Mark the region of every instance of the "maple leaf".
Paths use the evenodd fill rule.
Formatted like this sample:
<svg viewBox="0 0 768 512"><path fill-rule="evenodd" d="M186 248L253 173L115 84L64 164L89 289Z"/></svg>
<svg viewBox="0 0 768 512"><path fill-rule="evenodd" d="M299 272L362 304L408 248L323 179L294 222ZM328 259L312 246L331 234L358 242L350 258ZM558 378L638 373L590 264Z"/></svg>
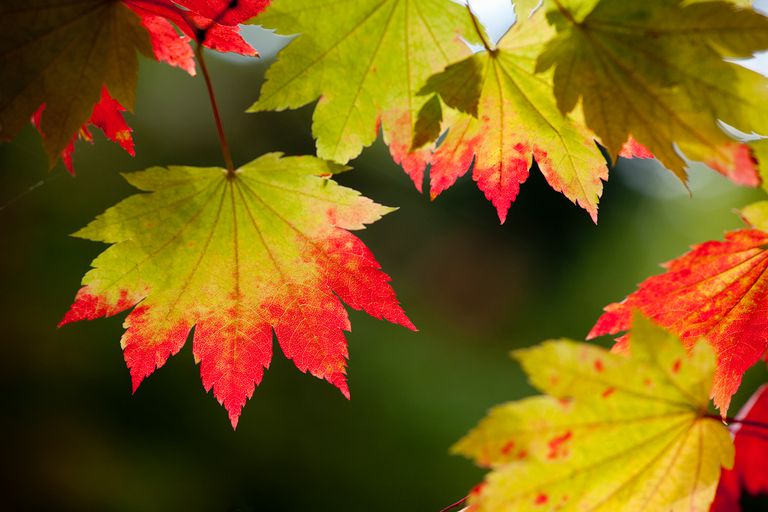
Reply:
<svg viewBox="0 0 768 512"><path fill-rule="evenodd" d="M715 512L732 512L741 510L740 501L742 489L753 495L768 494L768 473L764 470L765 464L768 459L768 437L764 428L759 428L758 424L768 425L768 383L759 388L736 416L737 421L732 427L735 449L735 460L733 469L724 471L719 484L711 510Z"/></svg>
<svg viewBox="0 0 768 512"><path fill-rule="evenodd" d="M374 317L415 329L398 304L388 278L365 245L346 230L360 229L391 211L330 180L329 176L346 168L311 157L285 157L273 152L239 168L231 179L223 168L158 167L124 176L133 186L152 193L132 196L104 213L74 236L114 244L95 259L72 306L60 324L113 315L136 305L125 321L126 330L121 341L135 391L140 382L181 348L194 325L193 354L200 365L203 384L225 406L235 427L242 408L270 363L273 329L283 352L301 370L327 380L349 397L345 374L347 347L343 332L351 327L341 301Z"/></svg>
<svg viewBox="0 0 768 512"><path fill-rule="evenodd" d="M232 52L250 56L257 56L258 52L245 41L240 34L238 25L254 17L268 6L270 0L242 0L234 2L227 0L124 0L142 19L142 23L149 33L157 60L182 68L193 76L195 72L194 53L189 43L197 40L206 47L223 52ZM185 35L180 37L174 28L175 24ZM179 9L175 4L182 6L184 10Z"/></svg>
<svg viewBox="0 0 768 512"><path fill-rule="evenodd" d="M0 67L15 70L0 81L0 139L11 140L31 118L43 136L43 146L53 166L61 155L71 173L73 142L79 137L91 141L89 126L98 126L112 139L133 155L133 145L128 128L120 113L126 110L133 111L138 67L137 52L182 68L194 75L194 53L189 45L191 40L201 36L204 45L223 51L236 51L249 55L257 54L240 36L236 24L256 14L268 4L267 0L240 2L232 9L228 1L189 0L178 2L167 0L84 0L76 2L61 0L31 0L27 2L5 2L0 5L0 19L3 25L3 36L0 40ZM221 13L212 20L198 13L197 9L210 15L216 10ZM189 35L180 37L173 24ZM176 3L188 8L183 10Z"/></svg>
<svg viewBox="0 0 768 512"><path fill-rule="evenodd" d="M723 60L751 57L755 52L768 48L768 19L746 6L747 2L660 0L629 2L621 0L553 0L546 16L558 32L539 57L538 70L554 69L554 92L562 112L571 112L581 100L587 125L594 131L612 155L618 155L629 134L646 147L667 167L685 180L685 161L676 151L677 146L687 157L697 161L716 161L724 167L732 167L734 155L729 149L734 141L719 127L720 120L745 132L768 133L768 116L765 108L768 98L768 82L766 78L735 63Z"/></svg>
<svg viewBox="0 0 768 512"><path fill-rule="evenodd" d="M137 16L124 3L101 0L84 0L76 2L41 0L31 0L23 2L3 2L0 6L0 16L3 26L3 36L0 40L0 67L15 70L0 81L0 139L12 139L44 104L44 113L38 120L40 130L44 134L43 145L53 164L91 117L94 105L100 101L103 89L124 108L133 111L138 63L136 52L151 55L149 39Z"/></svg>
<svg viewBox="0 0 768 512"><path fill-rule="evenodd" d="M417 114L427 99L416 94L427 78L447 65L469 54L469 48L458 38L459 33L473 41L471 20L464 8L448 0L277 0L253 22L284 34L302 34L281 51L276 62L268 69L259 100L248 110L252 112L300 107L320 98L313 115L313 134L317 140L317 154L322 158L344 163L359 155L363 147L370 145L375 139L380 125L385 140L395 161L402 165L420 191L429 151L410 152Z"/></svg>
<svg viewBox="0 0 768 512"><path fill-rule="evenodd" d="M678 334L689 348L700 338L705 338L713 347L718 358L712 395L715 403L725 417L732 396L739 387L743 373L765 355L768 345L765 332L768 327L768 252L765 247L768 243L768 222L768 201L749 206L741 212L747 222L758 229L744 229L728 233L723 241L710 241L693 247L690 252L665 264L666 272L646 280L622 302L609 304L588 335L588 339L607 334L615 334L629 329L632 310L638 309L663 326ZM628 337L620 337L617 343L617 350L625 349L629 341Z"/></svg>
<svg viewBox="0 0 768 512"><path fill-rule="evenodd" d="M513 352L536 387L547 394L497 406L476 428L454 446L453 450L493 469L483 484L469 496L470 510L480 512L543 510L655 510L684 511L705 510L713 499L721 467L733 466L733 446L727 430L717 419L706 416L715 358L708 344L700 342L687 354L677 338L638 315L633 322L633 343L630 356L615 354L595 346L566 340L546 342L534 348Z"/></svg>
<svg viewBox="0 0 768 512"><path fill-rule="evenodd" d="M500 221L504 222L511 203L516 199L521 184L526 181L534 159L550 186L584 208L596 223L598 199L602 191L602 181L608 177L606 162L591 133L578 119L578 114L563 117L553 97L551 73L536 74L536 61L545 43L554 33L540 9L527 18L527 4L518 5L518 23L498 42L498 47L451 65L442 72L431 77L420 93L425 94L437 93L446 105L458 111L450 117L448 134L431 158L430 179L431 198L435 197L453 185L455 181L472 167L474 181L496 208ZM429 102L421 115L420 132L415 133L415 145L435 138L441 131L436 127L441 111Z"/></svg>

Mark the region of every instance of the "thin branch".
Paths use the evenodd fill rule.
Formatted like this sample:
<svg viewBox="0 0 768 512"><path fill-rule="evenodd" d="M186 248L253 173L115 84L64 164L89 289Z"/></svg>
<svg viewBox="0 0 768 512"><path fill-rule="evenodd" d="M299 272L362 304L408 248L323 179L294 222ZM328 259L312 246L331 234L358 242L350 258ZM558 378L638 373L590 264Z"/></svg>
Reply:
<svg viewBox="0 0 768 512"><path fill-rule="evenodd" d="M219 138L221 150L228 173L226 173L230 179L235 176L235 170L231 154L224 131L219 110L216 99L209 72L204 58L202 42L199 41L196 48L196 53L198 60L206 85Z"/></svg>
<svg viewBox="0 0 768 512"><path fill-rule="evenodd" d="M491 46L487 40L484 31L475 15L467 2L466 7L474 26L475 30L483 45L487 52L491 53L491 54L496 52Z"/></svg>
<svg viewBox="0 0 768 512"><path fill-rule="evenodd" d="M463 498L456 502L440 510L440 512L448 512L454 509L461 507L465 505L467 500L467 497L463 497Z"/></svg>

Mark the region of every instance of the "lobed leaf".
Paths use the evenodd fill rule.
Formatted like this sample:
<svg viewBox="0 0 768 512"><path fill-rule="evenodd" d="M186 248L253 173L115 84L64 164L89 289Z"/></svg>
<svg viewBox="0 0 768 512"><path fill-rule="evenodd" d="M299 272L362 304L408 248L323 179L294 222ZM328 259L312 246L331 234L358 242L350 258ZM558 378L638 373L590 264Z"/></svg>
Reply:
<svg viewBox="0 0 768 512"><path fill-rule="evenodd" d="M631 2L620 0L594 0L586 3L575 0L552 0L546 15L558 32L538 59L538 70L554 69L554 92L562 112L570 112L581 102L586 122L613 156L618 155L629 134L656 155L662 163L685 180L685 162L676 148L693 160L712 161L725 168L734 167L733 140L719 127L721 121L746 132L768 133L768 117L765 110L768 98L768 81L762 76L725 59L746 58L768 47L768 19L751 9L746 2L662 0Z"/></svg>
<svg viewBox="0 0 768 512"><path fill-rule="evenodd" d="M722 467L732 467L734 454L728 432L717 420L705 416L715 360L710 346L701 342L688 354L674 336L639 316L634 320L632 353L628 356L611 353L601 348L567 340L553 341L514 354L531 378L531 383L547 395L501 405L454 447L454 451L492 468L483 485L470 495L470 508L473 512L544 510L659 510L682 511L706 510L713 498Z"/></svg>
<svg viewBox="0 0 768 512"><path fill-rule="evenodd" d="M431 158L430 178L432 199L451 186L472 167L474 180L496 208L500 221L504 222L511 204L517 197L521 184L526 181L534 161L552 187L586 210L596 223L598 199L602 192L602 181L609 177L606 162L591 133L580 120L578 112L572 116L561 115L552 93L552 73L536 74L536 59L554 32L548 25L541 9L526 19L525 10L518 7L519 15L518 22L501 40L494 51L479 53L449 66L442 72L429 78L421 94L438 94L446 105L458 111L447 124L449 133ZM415 136L418 143L431 138L417 131ZM435 124L423 122L420 126L429 127Z"/></svg>
<svg viewBox="0 0 768 512"><path fill-rule="evenodd" d="M277 0L253 22L285 35L301 34L279 53L278 60L269 69L258 100L248 111L280 110L301 107L320 98L314 112L312 130L317 142L318 157L344 163L355 157L375 140L379 126L395 160L402 165L420 191L429 152L410 152L417 114L428 99L417 95L427 78L448 64L470 54L469 50L458 35L471 38L474 30L464 8L448 0Z"/></svg>
<svg viewBox="0 0 768 512"><path fill-rule="evenodd" d="M242 409L271 361L273 329L284 354L301 370L327 380L349 397L345 373L348 351L343 332L351 327L341 301L372 316L415 329L402 310L389 283L389 279L366 246L346 230L360 229L391 211L330 180L329 175L345 168L311 157L285 157L273 152L239 168L231 178L224 169L183 167L153 168L125 176L133 186L150 193L132 196L107 211L74 236L113 244L94 261L73 304L60 324L112 315L133 307L124 324L126 329L121 342L134 387L181 349L194 326L193 353L200 365L203 384L226 408L234 428Z"/></svg>
<svg viewBox="0 0 768 512"><path fill-rule="evenodd" d="M237 24L253 16L267 6L268 0L251 0L234 3L224 0L185 0L178 2L167 0L84 0L75 2L63 0L32 0L25 2L5 2L0 5L0 67L10 71L0 82L0 140L12 140L32 118L43 137L43 145L52 167L61 155L71 173L74 142L79 138L92 141L89 126L97 126L129 153L133 154L131 131L120 114L125 110L133 111L138 67L137 52L181 68L191 74L195 73L194 56L190 42L201 37L203 45L222 51L234 51L248 55L258 54L240 36ZM177 28L187 35L179 36Z"/></svg>
<svg viewBox="0 0 768 512"><path fill-rule="evenodd" d="M764 334L768 328L768 251L768 233L757 229L744 229L727 234L724 241L711 241L693 247L690 252L664 265L666 272L646 280L622 302L609 304L589 334L588 338L629 330L632 311L637 309L678 335L689 349L702 337L712 345L717 356L717 366L712 394L715 403L725 417L732 396L739 387L743 373L766 354L768 342ZM766 206L758 204L744 210L746 218L758 227L762 226ZM630 340L626 337L620 337L616 348L625 349Z"/></svg>

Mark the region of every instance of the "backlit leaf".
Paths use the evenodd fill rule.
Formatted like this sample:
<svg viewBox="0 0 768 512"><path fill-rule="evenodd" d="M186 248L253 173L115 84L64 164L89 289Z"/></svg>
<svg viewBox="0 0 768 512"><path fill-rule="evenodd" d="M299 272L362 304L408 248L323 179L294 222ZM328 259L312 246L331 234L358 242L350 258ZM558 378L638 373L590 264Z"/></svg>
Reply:
<svg viewBox="0 0 768 512"><path fill-rule="evenodd" d="M633 310L638 309L660 324L678 335L689 349L702 337L712 345L717 356L717 365L712 393L715 403L725 416L732 396L738 389L744 372L764 356L768 347L768 339L765 335L768 326L768 233L755 229L744 229L726 234L725 241L711 241L693 247L690 252L665 264L666 272L646 280L622 302L609 304L589 334L589 338L628 330ZM759 206L745 209L747 219L760 226L765 216L759 212ZM625 348L629 340L624 337L618 339L618 348Z"/></svg>
<svg viewBox="0 0 768 512"><path fill-rule="evenodd" d="M483 484L470 495L470 511L489 512L553 510L572 511L636 511L640 510L705 511L713 499L722 467L733 466L733 446L726 428L717 420L706 416L714 362L713 350L705 343L699 343L688 354L675 337L638 315L633 325L633 343L630 356L612 353L592 345L565 340L549 342L513 353L531 378L531 384L547 394L495 407L488 417L454 447L454 451L474 459L479 464L493 468Z"/></svg>
<svg viewBox="0 0 768 512"><path fill-rule="evenodd" d="M35 125L43 136L43 145L53 166L61 155L71 173L73 144L77 139L92 140L88 127L97 125L111 139L133 155L133 144L130 131L121 114L124 110L133 111L138 67L137 51L183 69L191 74L195 73L194 54L190 43L201 36L204 45L222 51L233 51L249 55L258 54L240 36L237 24L255 15L267 5L268 0L237 1L234 7L227 0L186 0L175 2L168 0L84 0L75 2L64 0L31 0L23 2L1 2L0 10L0 67L9 71L0 82L0 140L11 140L35 115ZM186 34L180 37L177 28Z"/></svg>
<svg viewBox="0 0 768 512"><path fill-rule="evenodd" d="M557 107L552 91L551 73L536 74L536 60L546 42L554 33L540 10L528 19L524 10L518 9L521 13L516 24L502 39L492 52L481 52L451 66L429 79L421 94L437 93L446 105L460 112L447 123L449 132L432 157L430 173L432 199L451 186L472 167L474 180L496 208L501 222L505 221L510 205L516 198L534 160L550 185L586 210L595 222L597 218L597 204L602 191L602 182L609 175L606 162L591 133L581 122L579 113L564 117ZM430 138L416 131L416 144ZM423 123L419 126L431 126L435 124Z"/></svg>
<svg viewBox="0 0 768 512"><path fill-rule="evenodd" d="M203 384L227 409L233 426L271 359L273 330L283 352L301 370L327 380L349 397L346 379L347 346L343 332L351 328L342 302L369 315L414 329L398 304L388 278L365 245L346 230L360 229L391 211L330 180L328 176L345 168L311 157L282 158L274 152L243 166L230 179L222 168L158 167L125 176L133 186L151 193L132 196L104 213L74 236L113 244L96 259L62 324L112 315L135 306L127 318L121 342L134 387L181 349L194 326L193 352L200 365Z"/></svg>
<svg viewBox="0 0 768 512"><path fill-rule="evenodd" d="M676 147L694 161L715 161L724 168L733 166L732 141L718 125L722 121L745 132L768 133L768 79L725 59L749 58L754 53L768 48L768 19L741 2L713 1L653 0L638 2L619 0L595 0L585 3L580 0L547 1L547 17L558 32L539 58L538 70L554 69L554 90L561 111L570 112L581 102L587 124L596 133L612 155L618 155L629 134L646 147L667 167L684 179L685 162L676 151Z"/></svg>
<svg viewBox="0 0 768 512"><path fill-rule="evenodd" d="M122 2L99 0L66 1L31 0L23 2L0 2L0 19L3 25L0 40L0 68L15 70L5 74L0 82L0 139L11 140L44 104L44 109L40 122L44 148L54 163L91 116L94 105L100 100L104 87L113 99L128 110L133 110L138 66L137 50L147 56L152 54L149 38L137 15Z"/></svg>
<svg viewBox="0 0 768 512"><path fill-rule="evenodd" d="M375 140L379 124L395 160L402 165L420 190L429 151L410 152L418 112L429 98L416 95L429 76L470 53L458 35L473 39L474 30L466 9L448 0L277 0L253 22L285 35L301 34L279 54L278 59L269 69L259 99L249 111L281 110L300 107L319 99L313 115L313 133L317 141L317 153L319 157L344 163L355 157Z"/></svg>

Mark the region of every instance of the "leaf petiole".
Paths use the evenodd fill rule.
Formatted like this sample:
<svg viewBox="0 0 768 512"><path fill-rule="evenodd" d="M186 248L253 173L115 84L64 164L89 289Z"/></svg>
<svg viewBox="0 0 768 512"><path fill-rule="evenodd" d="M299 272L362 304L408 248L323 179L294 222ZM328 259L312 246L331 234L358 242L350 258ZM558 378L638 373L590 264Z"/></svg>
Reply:
<svg viewBox="0 0 768 512"><path fill-rule="evenodd" d="M214 90L208 69L204 58L202 42L202 38L197 42L196 54L206 85L218 134L222 154L227 171L227 175L230 179L235 176L235 170L230 150L224 131L222 122L216 99Z"/></svg>
<svg viewBox="0 0 768 512"><path fill-rule="evenodd" d="M468 3L466 7L471 19L476 32L481 41L483 46L488 53L491 54L495 53L496 50L492 48L490 44L487 39L483 29L482 29L478 20Z"/></svg>

